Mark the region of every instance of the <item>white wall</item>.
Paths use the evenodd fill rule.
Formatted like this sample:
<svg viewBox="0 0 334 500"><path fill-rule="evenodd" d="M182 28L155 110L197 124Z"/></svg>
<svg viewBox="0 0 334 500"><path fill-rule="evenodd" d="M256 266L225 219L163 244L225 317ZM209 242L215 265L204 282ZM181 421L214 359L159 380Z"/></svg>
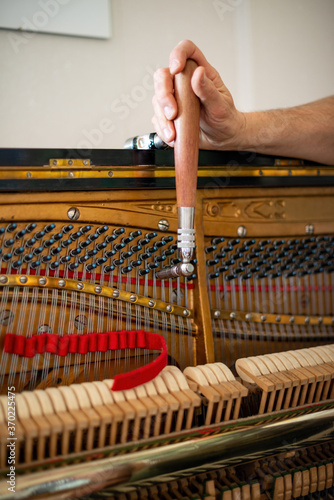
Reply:
<svg viewBox="0 0 334 500"><path fill-rule="evenodd" d="M40 34L35 33L27 35L5 30L0 31L0 147L10 147L121 148L128 137L151 131L152 73L156 67L167 65L170 49L182 39L189 38L199 45L211 63L216 66L233 95L237 106L242 110L264 109L302 103L334 93L334 0L111 0L112 39L100 40Z"/></svg>

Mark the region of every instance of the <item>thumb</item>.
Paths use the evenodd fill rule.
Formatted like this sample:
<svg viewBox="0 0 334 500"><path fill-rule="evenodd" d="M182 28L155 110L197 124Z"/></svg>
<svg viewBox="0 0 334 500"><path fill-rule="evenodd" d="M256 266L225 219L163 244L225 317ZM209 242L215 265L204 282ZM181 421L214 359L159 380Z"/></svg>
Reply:
<svg viewBox="0 0 334 500"><path fill-rule="evenodd" d="M199 66L194 72L192 77L191 84L194 92L200 100L203 105L208 109L215 108L220 100L221 96L219 91L216 87L212 80L207 77L204 67Z"/></svg>

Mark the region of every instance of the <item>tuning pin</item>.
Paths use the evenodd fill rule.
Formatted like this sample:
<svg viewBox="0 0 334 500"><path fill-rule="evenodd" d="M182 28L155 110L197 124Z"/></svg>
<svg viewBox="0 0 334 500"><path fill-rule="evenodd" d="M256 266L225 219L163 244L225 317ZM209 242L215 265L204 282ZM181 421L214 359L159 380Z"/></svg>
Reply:
<svg viewBox="0 0 334 500"><path fill-rule="evenodd" d="M102 235L103 234L107 231L108 231L109 227L107 225L103 225L105 226L102 226L98 228L97 229L96 231L98 235Z"/></svg>
<svg viewBox="0 0 334 500"><path fill-rule="evenodd" d="M44 228L45 233L48 233L54 230L55 226L56 227L54 223L53 223L46 225Z"/></svg>
<svg viewBox="0 0 334 500"><path fill-rule="evenodd" d="M15 239L22 239L26 233L26 231L27 230L23 229L19 231L18 231L15 236Z"/></svg>
<svg viewBox="0 0 334 500"><path fill-rule="evenodd" d="M219 263L219 259L210 259L206 261L206 266L209 267L214 266L212 265L217 265Z"/></svg>
<svg viewBox="0 0 334 500"><path fill-rule="evenodd" d="M97 267L95 263L90 263L92 264L87 264L86 267L86 271L90 272L91 271L95 269L97 268L95 267Z"/></svg>
<svg viewBox="0 0 334 500"><path fill-rule="evenodd" d="M29 253L31 254L26 254L23 256L23 260L25 263L29 263L33 258L33 254Z"/></svg>
<svg viewBox="0 0 334 500"><path fill-rule="evenodd" d="M161 248L162 247L168 243L169 242L162 239L163 240L155 242L155 244L157 248Z"/></svg>
<svg viewBox="0 0 334 500"><path fill-rule="evenodd" d="M122 259L115 259L112 261L112 265L113 264L116 266L122 266L120 265L124 264L124 260Z"/></svg>
<svg viewBox="0 0 334 500"><path fill-rule="evenodd" d="M148 238L150 240L156 237L157 235L157 233L155 232L150 232L152 233L147 233L145 234L145 238Z"/></svg>
<svg viewBox="0 0 334 500"><path fill-rule="evenodd" d="M133 241L134 238L133 237L129 235L130 236L124 237L122 238L121 242L125 244L123 245L126 245L132 241Z"/></svg>
<svg viewBox="0 0 334 500"><path fill-rule="evenodd" d="M138 272L139 276L144 276L150 273L150 269L146 269L148 268L144 269L140 269Z"/></svg>
<svg viewBox="0 0 334 500"><path fill-rule="evenodd" d="M83 226L79 228L79 231L83 234L85 234L90 231L92 227L89 225L85 225L87 226Z"/></svg>
<svg viewBox="0 0 334 500"><path fill-rule="evenodd" d="M38 240L42 239L45 235L45 231L37 231L39 232L35 233L34 238L35 236L36 240Z"/></svg>
<svg viewBox="0 0 334 500"><path fill-rule="evenodd" d="M102 242L96 245L97 252L98 251L100 251L104 249L105 247L106 249L107 244L106 242Z"/></svg>
<svg viewBox="0 0 334 500"><path fill-rule="evenodd" d="M245 281L246 280L250 279L252 277L252 273L251 272L241 275L241 279Z"/></svg>
<svg viewBox="0 0 334 500"><path fill-rule="evenodd" d="M99 236L98 233L93 233L89 235L88 234L87 241L89 241L91 243L97 239L98 239Z"/></svg>
<svg viewBox="0 0 334 500"><path fill-rule="evenodd" d="M8 239L4 241L4 246L7 248L11 247L11 245L12 247L14 243L14 239L12 238Z"/></svg>
<svg viewBox="0 0 334 500"><path fill-rule="evenodd" d="M142 247L139 243L138 245L134 245L130 247L130 250L133 252L131 253L135 253L143 249L142 248Z"/></svg>
<svg viewBox="0 0 334 500"><path fill-rule="evenodd" d="M93 249L91 250L86 253L86 255L90 258L94 257L97 253L96 249Z"/></svg>
<svg viewBox="0 0 334 500"><path fill-rule="evenodd" d="M59 241L63 236L63 234L64 233L60 232L55 234L51 237L55 240L53 241Z"/></svg>
<svg viewBox="0 0 334 500"><path fill-rule="evenodd" d="M159 263L166 260L167 257L166 256L162 254L163 255L157 256L154 257L154 261Z"/></svg>
<svg viewBox="0 0 334 500"><path fill-rule="evenodd" d="M68 267L68 268L70 271L74 271L79 265L78 263L74 262L75 263L70 263Z"/></svg>
<svg viewBox="0 0 334 500"><path fill-rule="evenodd" d="M17 224L15 223L11 223L7 226L6 231L8 232L12 232L17 228Z"/></svg>
<svg viewBox="0 0 334 500"><path fill-rule="evenodd" d="M62 231L66 234L70 232L72 229L73 231L73 227L75 227L71 224L70 224L66 226L63 226Z"/></svg>
<svg viewBox="0 0 334 500"><path fill-rule="evenodd" d="M86 255L79 257L78 261L80 264L84 264L88 259L89 261L90 256L86 254Z"/></svg>
<svg viewBox="0 0 334 500"><path fill-rule="evenodd" d="M125 260L129 258L133 255L133 252L132 251L128 251L126 252L122 252L120 253L120 257Z"/></svg>
<svg viewBox="0 0 334 500"><path fill-rule="evenodd" d="M110 258L116 254L117 252L113 249L111 250L105 251L103 254L104 257Z"/></svg>
<svg viewBox="0 0 334 500"><path fill-rule="evenodd" d="M138 230L130 232L130 235L133 239L138 237L138 236L142 235L142 231Z"/></svg>
<svg viewBox="0 0 334 500"><path fill-rule="evenodd" d="M142 246L143 247L149 243L150 241L150 239L146 238L141 238L138 242L138 244Z"/></svg>
<svg viewBox="0 0 334 500"><path fill-rule="evenodd" d="M211 244L215 246L216 246L225 241L225 238L223 237L216 237L211 240Z"/></svg>
<svg viewBox="0 0 334 500"><path fill-rule="evenodd" d="M105 257L100 257L102 258L98 258L96 261L96 264L99 266L103 264L107 261L107 258Z"/></svg>
<svg viewBox="0 0 334 500"><path fill-rule="evenodd" d="M20 246L22 247L19 247L15 248L14 253L15 256L17 256L21 255L24 251L24 247Z"/></svg>
<svg viewBox="0 0 334 500"><path fill-rule="evenodd" d="M122 241L121 243L116 243L118 244L113 245L113 249L117 252L118 252L125 247L125 245Z"/></svg>
<svg viewBox="0 0 334 500"><path fill-rule="evenodd" d="M168 242L166 243L171 243L169 242L173 241L173 236L164 236L163 235L162 240Z"/></svg>
<svg viewBox="0 0 334 500"><path fill-rule="evenodd" d="M150 258L153 255L149 252L144 252L146 253L139 254L138 257L141 261L144 261Z"/></svg>
<svg viewBox="0 0 334 500"><path fill-rule="evenodd" d="M25 229L27 233L29 233L33 231L37 226L37 224L35 223L29 223L26 227Z"/></svg>
<svg viewBox="0 0 334 500"><path fill-rule="evenodd" d="M59 246L60 247L53 247L50 252L53 256L57 255L61 252L62 248ZM71 250L70 255L73 256L75 251L75 255L76 255L82 251L79 249L75 249L77 250ZM73 255L72 253L73 251Z"/></svg>
<svg viewBox="0 0 334 500"><path fill-rule="evenodd" d="M33 269L37 269L41 264L42 263L38 260L33 262L30 265L31 268Z"/></svg>
<svg viewBox="0 0 334 500"><path fill-rule="evenodd" d="M11 266L13 269L17 269L21 267L22 265L22 260L16 260L18 261L13 261L11 265Z"/></svg>
<svg viewBox="0 0 334 500"><path fill-rule="evenodd" d="M62 256L60 259L60 263L63 264L67 264L70 260L71 257L67 255L68 256Z"/></svg>
<svg viewBox="0 0 334 500"><path fill-rule="evenodd" d="M51 256L47 255L43 256L42 255L41 262L45 264L46 264L50 262L51 260Z"/></svg>
<svg viewBox="0 0 334 500"><path fill-rule="evenodd" d="M206 254L210 253L216 250L217 250L217 246L213 245L212 246L206 247L204 250Z"/></svg>
<svg viewBox="0 0 334 500"><path fill-rule="evenodd" d="M39 255L43 252L43 248L44 247L40 246L38 247L37 247L33 249L33 253L35 256Z"/></svg>
<svg viewBox="0 0 334 500"><path fill-rule="evenodd" d="M140 266L141 265L141 261L139 260L135 260L130 262L131 267L135 268Z"/></svg>
<svg viewBox="0 0 334 500"><path fill-rule="evenodd" d="M108 266L104 266L103 271L106 273L111 273L114 269L115 271L115 266L113 265L106 265Z"/></svg>
<svg viewBox="0 0 334 500"><path fill-rule="evenodd" d="M122 274L126 274L132 271L132 267L131 266L127 266L123 268L121 268L121 272Z"/></svg>
<svg viewBox="0 0 334 500"><path fill-rule="evenodd" d="M49 267L52 270L56 270L59 266L59 262L57 261L55 261L51 263Z"/></svg>
<svg viewBox="0 0 334 500"><path fill-rule="evenodd" d="M45 240L43 243L44 248L48 248L52 246L55 242L56 241L52 238L49 240Z"/></svg>

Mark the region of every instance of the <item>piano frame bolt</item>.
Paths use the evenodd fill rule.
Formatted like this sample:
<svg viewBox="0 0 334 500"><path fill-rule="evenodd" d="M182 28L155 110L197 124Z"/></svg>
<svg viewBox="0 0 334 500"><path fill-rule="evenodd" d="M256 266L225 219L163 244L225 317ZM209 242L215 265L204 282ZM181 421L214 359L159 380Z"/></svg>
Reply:
<svg viewBox="0 0 334 500"><path fill-rule="evenodd" d="M158 223L158 227L160 231L165 232L169 229L169 224L168 220L164 219L161 219Z"/></svg>
<svg viewBox="0 0 334 500"><path fill-rule="evenodd" d="M262 321L260 322L265 322L267 318L266 317L265 315L261 315L260 320Z"/></svg>
<svg viewBox="0 0 334 500"><path fill-rule="evenodd" d="M21 276L19 279L20 283L24 284L27 283L28 279L26 276Z"/></svg>
<svg viewBox="0 0 334 500"><path fill-rule="evenodd" d="M71 207L67 212L67 216L70 220L75 221L80 217L80 213L79 209L75 207Z"/></svg>
<svg viewBox="0 0 334 500"><path fill-rule="evenodd" d="M84 284L82 282L78 282L80 283L77 283L77 288L78 290L82 290L84 288Z"/></svg>
<svg viewBox="0 0 334 500"><path fill-rule="evenodd" d="M216 310L214 313L214 318L219 318L221 314L219 310Z"/></svg>
<svg viewBox="0 0 334 500"><path fill-rule="evenodd" d="M314 225L312 224L309 224L305 225L305 233L308 235L313 235L314 233Z"/></svg>
<svg viewBox="0 0 334 500"><path fill-rule="evenodd" d="M245 316L245 318L247 321L251 321L252 317L252 314L251 313L247 313Z"/></svg>
<svg viewBox="0 0 334 500"><path fill-rule="evenodd" d="M279 323L280 321L281 323L281 316L277 315L279 316L276 316L275 321Z"/></svg>
<svg viewBox="0 0 334 500"><path fill-rule="evenodd" d="M0 276L0 283L3 284L7 283L8 279L6 276Z"/></svg>
<svg viewBox="0 0 334 500"><path fill-rule="evenodd" d="M58 281L58 286L61 287L65 287L66 283L64 279L63 281L62 279Z"/></svg>
<svg viewBox="0 0 334 500"><path fill-rule="evenodd" d="M114 298L118 298L120 294L121 293L117 290L114 290L112 294L112 295Z"/></svg>
<svg viewBox="0 0 334 500"><path fill-rule="evenodd" d="M189 311L190 310L184 309L183 312L183 316L188 316L190 314Z"/></svg>
<svg viewBox="0 0 334 500"><path fill-rule="evenodd" d="M237 235L240 237L245 237L247 235L247 231L246 227L242 225L237 228Z"/></svg>
<svg viewBox="0 0 334 500"><path fill-rule="evenodd" d="M96 293L101 293L102 291L102 287L100 286L96 286L94 290Z"/></svg>
<svg viewBox="0 0 334 500"><path fill-rule="evenodd" d="M130 301L132 302L136 302L137 298L137 295L133 294L131 295L130 296Z"/></svg>
<svg viewBox="0 0 334 500"><path fill-rule="evenodd" d="M168 304L166 307L167 312L172 312L173 308L172 305Z"/></svg>
<svg viewBox="0 0 334 500"><path fill-rule="evenodd" d="M150 307L154 307L155 305L155 301L153 300L149 300L148 305Z"/></svg>
<svg viewBox="0 0 334 500"><path fill-rule="evenodd" d="M231 312L230 315L230 319L236 319L236 313L235 312Z"/></svg>
<svg viewBox="0 0 334 500"><path fill-rule="evenodd" d="M39 283L40 285L44 285L48 282L47 281L45 277L41 277L40 279L39 277Z"/></svg>
<svg viewBox="0 0 334 500"><path fill-rule="evenodd" d="M292 315L289 319L290 324L293 324L295 321L294 315L293 317Z"/></svg>

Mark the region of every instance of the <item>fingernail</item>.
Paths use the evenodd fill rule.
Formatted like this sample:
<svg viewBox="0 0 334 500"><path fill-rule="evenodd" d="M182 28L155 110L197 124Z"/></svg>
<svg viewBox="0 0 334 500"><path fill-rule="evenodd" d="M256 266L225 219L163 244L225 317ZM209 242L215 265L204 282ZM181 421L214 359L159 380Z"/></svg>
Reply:
<svg viewBox="0 0 334 500"><path fill-rule="evenodd" d="M180 63L179 62L177 59L173 59L170 64L170 69L171 73L174 73L178 68Z"/></svg>
<svg viewBox="0 0 334 500"><path fill-rule="evenodd" d="M172 135L170 130L166 127L163 131L164 136L167 142L171 139L171 135Z"/></svg>
<svg viewBox="0 0 334 500"><path fill-rule="evenodd" d="M173 114L173 109L169 106L165 106L164 109L164 111L166 118L170 120L172 118Z"/></svg>
<svg viewBox="0 0 334 500"><path fill-rule="evenodd" d="M203 85L205 84L206 78L205 72L204 71L200 81L200 84Z"/></svg>

